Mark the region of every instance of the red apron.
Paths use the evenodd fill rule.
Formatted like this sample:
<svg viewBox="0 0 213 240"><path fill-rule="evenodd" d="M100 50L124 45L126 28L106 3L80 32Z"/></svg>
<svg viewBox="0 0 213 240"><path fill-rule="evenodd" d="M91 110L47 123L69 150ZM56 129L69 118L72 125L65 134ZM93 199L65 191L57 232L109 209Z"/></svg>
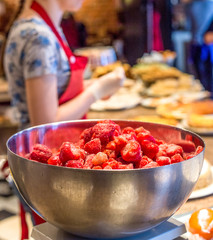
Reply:
<svg viewBox="0 0 213 240"><path fill-rule="evenodd" d="M40 15L40 16L46 23L51 29L57 38L67 57L69 62L71 74L69 82L67 87L65 91L59 99L59 105L64 103L70 100L75 97L80 93L83 91L83 73L85 69L87 62L88 61L86 57L74 55L68 45L63 39L57 30L52 21L49 17L47 13L40 4L35 1L34 1L31 6L31 10L32 9Z"/></svg>

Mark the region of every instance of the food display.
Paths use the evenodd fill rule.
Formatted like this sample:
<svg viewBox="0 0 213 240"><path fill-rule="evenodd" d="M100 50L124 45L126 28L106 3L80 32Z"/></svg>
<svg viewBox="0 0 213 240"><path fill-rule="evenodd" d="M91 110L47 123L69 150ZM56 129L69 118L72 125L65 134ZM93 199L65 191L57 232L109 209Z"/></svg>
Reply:
<svg viewBox="0 0 213 240"><path fill-rule="evenodd" d="M197 114L191 113L193 114L190 114L180 122L180 125L185 128L189 130L197 133L203 135L212 135L213 133L213 115L211 114Z"/></svg>
<svg viewBox="0 0 213 240"><path fill-rule="evenodd" d="M140 95L136 93L126 92L118 92L110 97L109 99L105 100L99 100L94 103L90 106L90 109L94 111L104 111L122 110L131 108L135 107L140 104L141 100L141 99Z"/></svg>
<svg viewBox="0 0 213 240"><path fill-rule="evenodd" d="M142 106L147 108L151 108L154 109L160 105L167 104L165 103L170 103L176 101L176 99L170 96L168 97L150 97L142 98L141 103Z"/></svg>
<svg viewBox="0 0 213 240"><path fill-rule="evenodd" d="M192 213L192 214L189 219L189 220L186 225L187 225L188 235L188 239L191 240L212 240L213 238L213 210L209 208L203 208Z"/></svg>
<svg viewBox="0 0 213 240"><path fill-rule="evenodd" d="M159 167L162 166L180 162L191 158L200 153L203 149L203 147L193 145L190 152L184 152L182 146L177 144L167 143L159 139L154 138L149 131L141 127L134 129L131 127L127 127L121 130L120 126L111 120L101 120L92 127L85 129L81 134L77 143L69 142L63 142L57 151L49 149L46 145L38 144L34 145L33 149L27 156L28 159L52 165L69 167L72 168L97 169L124 169L147 168Z"/></svg>
<svg viewBox="0 0 213 240"><path fill-rule="evenodd" d="M176 57L176 52L170 50L166 50L164 51L159 51L161 55L162 54L164 61L165 62L170 63L170 61L175 59Z"/></svg>
<svg viewBox="0 0 213 240"><path fill-rule="evenodd" d="M212 114L208 115L200 114L192 114L188 116L188 123L189 127L196 128L202 128L209 129L213 129L213 116Z"/></svg>
<svg viewBox="0 0 213 240"><path fill-rule="evenodd" d="M196 184L194 189L195 191L206 187L213 183L213 177L211 169L211 165L207 159L204 159L204 161L201 173L197 183Z"/></svg>
<svg viewBox="0 0 213 240"><path fill-rule="evenodd" d="M166 50L162 51L153 51L149 54L150 53L144 53L142 57L139 59L138 60L139 63L168 63L166 64L172 65L176 56L176 52L174 52L170 50Z"/></svg>
<svg viewBox="0 0 213 240"><path fill-rule="evenodd" d="M178 92L173 95L173 98L178 102L184 103L188 103L192 102L206 99L210 98L211 94L210 92L203 90L199 90L199 86L201 86L201 85L198 81L198 88L193 90L192 88L190 91L188 91Z"/></svg>
<svg viewBox="0 0 213 240"><path fill-rule="evenodd" d="M98 78L108 73L113 71L115 68L119 67L123 67L123 68L125 72L125 74L127 78L131 78L132 77L131 74L131 67L130 65L126 63L122 63L121 61L116 61L116 62L102 66L99 66L94 69L92 74L91 78Z"/></svg>
<svg viewBox="0 0 213 240"><path fill-rule="evenodd" d="M180 71L175 67L171 67L162 60L165 53L165 58L171 56L175 57L175 53L168 51L163 52L153 52L152 56L155 60L150 62L145 61L149 56L143 56L136 64L131 67L129 64L119 61L103 66L98 66L92 70L91 78L98 78L114 70L116 67L121 66L124 68L127 79L137 86L137 92L126 93L124 94L123 90L116 93L109 99L106 101L100 100L93 104L92 103L91 109L95 111L114 110L122 110L132 108L140 104L145 107L156 108L161 105L173 103L177 104L182 103L189 103L210 97L210 93L204 89L199 80L194 78L194 76ZM138 103L140 95L142 100ZM177 119L183 119L182 115L181 117L177 117ZM140 88L138 82L140 81ZM161 61L157 60L161 59Z"/></svg>
<svg viewBox="0 0 213 240"><path fill-rule="evenodd" d="M178 79L182 74L182 72L177 69L178 68L168 66L168 65L162 63L158 63L148 64L139 63L132 67L131 71L133 76L136 78L140 78L141 79L145 82L148 83L152 83L162 79L172 78L174 79Z"/></svg>
<svg viewBox="0 0 213 240"><path fill-rule="evenodd" d="M141 96L140 92L143 88L143 84L140 80L136 81L130 79L126 79L124 83L124 86L120 88L117 92L107 99L101 100L101 99L97 101L90 106L90 109L94 111L98 111L117 110L122 110L132 108L140 104L141 102Z"/></svg>
<svg viewBox="0 0 213 240"><path fill-rule="evenodd" d="M193 77L193 76L187 74L183 74L178 78L176 79L172 78L168 78L161 80L157 81L150 86L147 90L147 94L148 96L159 97L170 96L174 94L181 93L189 91L194 92L198 92L202 90L203 88L199 81L195 81Z"/></svg>
<svg viewBox="0 0 213 240"><path fill-rule="evenodd" d="M161 116L169 118L182 119L186 118L188 115L193 114L212 114L213 112L213 101L208 99L201 101L196 101L189 103L180 103L178 102L161 105L156 109L157 113Z"/></svg>
<svg viewBox="0 0 213 240"><path fill-rule="evenodd" d="M135 120L137 121L150 122L164 124L172 125L173 126L177 126L178 122L176 119L171 119L158 116L154 115L142 115L144 116L140 115L142 116L137 116L129 120Z"/></svg>

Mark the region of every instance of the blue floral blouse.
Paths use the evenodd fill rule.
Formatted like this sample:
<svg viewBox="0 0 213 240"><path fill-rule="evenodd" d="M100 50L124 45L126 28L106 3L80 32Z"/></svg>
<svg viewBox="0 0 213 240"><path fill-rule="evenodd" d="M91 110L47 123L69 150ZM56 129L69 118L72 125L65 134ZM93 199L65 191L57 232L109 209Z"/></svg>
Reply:
<svg viewBox="0 0 213 240"><path fill-rule="evenodd" d="M9 83L9 87L12 101L11 102L16 110L16 120L19 121L22 128L29 123L29 116L27 108L26 98L25 81L30 81L31 78L52 74L57 75L57 83L58 97L62 94L66 88L70 77L70 69L68 61L64 51L61 47L56 37L47 24L41 18L35 17L34 18L16 21L11 29L8 39L5 53L4 62L6 77ZM63 35L60 29L61 34Z"/></svg>

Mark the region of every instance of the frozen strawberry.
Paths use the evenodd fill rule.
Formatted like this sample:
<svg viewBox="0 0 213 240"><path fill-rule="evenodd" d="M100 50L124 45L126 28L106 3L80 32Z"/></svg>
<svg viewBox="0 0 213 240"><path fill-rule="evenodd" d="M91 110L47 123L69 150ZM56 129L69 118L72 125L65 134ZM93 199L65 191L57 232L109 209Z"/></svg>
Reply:
<svg viewBox="0 0 213 240"><path fill-rule="evenodd" d="M163 140L155 139L155 143L159 145L165 144L165 142Z"/></svg>
<svg viewBox="0 0 213 240"><path fill-rule="evenodd" d="M174 155L177 154L183 155L183 151L182 147L174 144L169 144L166 150L166 152L169 158L170 157Z"/></svg>
<svg viewBox="0 0 213 240"><path fill-rule="evenodd" d="M140 161L142 157L142 153L140 145L137 141L132 140L130 141L126 144L126 145L121 151L121 155L124 160L128 162L135 162Z"/></svg>
<svg viewBox="0 0 213 240"><path fill-rule="evenodd" d="M92 154L92 153L95 154L101 151L101 142L99 138L94 138L96 139L93 139L85 144L84 149L87 153Z"/></svg>
<svg viewBox="0 0 213 240"><path fill-rule="evenodd" d="M116 160L119 164L127 164L127 162L121 157L117 157Z"/></svg>
<svg viewBox="0 0 213 240"><path fill-rule="evenodd" d="M167 165L171 164L171 159L169 157L161 156L156 158L156 163L157 163L161 166Z"/></svg>
<svg viewBox="0 0 213 240"><path fill-rule="evenodd" d="M40 162L45 163L47 163L48 159L52 156L52 152L46 145L40 144L35 144L31 153L30 154L30 159Z"/></svg>
<svg viewBox="0 0 213 240"><path fill-rule="evenodd" d="M185 159L187 160L192 158L196 156L194 153L189 154L185 155Z"/></svg>
<svg viewBox="0 0 213 240"><path fill-rule="evenodd" d="M85 144L85 143L84 139L80 139L75 145L75 146L83 149Z"/></svg>
<svg viewBox="0 0 213 240"><path fill-rule="evenodd" d="M94 170L100 170L104 169L100 166L98 165L91 168Z"/></svg>
<svg viewBox="0 0 213 240"><path fill-rule="evenodd" d="M106 165L102 168L105 170L112 170L112 167L111 166L107 164L108 165Z"/></svg>
<svg viewBox="0 0 213 240"><path fill-rule="evenodd" d="M168 146L168 145L164 143L165 144L161 144L157 147L159 147L159 150L157 154L156 153L156 158L162 156L167 156L167 151L166 153Z"/></svg>
<svg viewBox="0 0 213 240"><path fill-rule="evenodd" d="M133 163L128 163L130 164L119 164L118 169L134 169Z"/></svg>
<svg viewBox="0 0 213 240"><path fill-rule="evenodd" d="M118 131L118 127L120 128L117 124L109 122L110 123L102 123L100 122L93 126L92 131L93 131L93 135L92 138L99 138L102 144L106 144L113 139L115 135L115 131ZM117 136L117 133L116 134Z"/></svg>
<svg viewBox="0 0 213 240"><path fill-rule="evenodd" d="M116 151L118 152L124 147L125 147L128 142L128 141L125 136L126 135L121 135L119 136L114 138L114 142L116 146Z"/></svg>
<svg viewBox="0 0 213 240"><path fill-rule="evenodd" d="M108 157L109 158L116 158L117 155L115 150L106 149L103 151Z"/></svg>
<svg viewBox="0 0 213 240"><path fill-rule="evenodd" d="M168 146L168 144L164 143L165 144L160 144L159 147L159 151L165 151L166 153Z"/></svg>
<svg viewBox="0 0 213 240"><path fill-rule="evenodd" d="M65 166L71 168L83 168L84 161L81 159L77 160L70 160L66 162Z"/></svg>
<svg viewBox="0 0 213 240"><path fill-rule="evenodd" d="M149 163L143 167L143 169L154 168L161 166L156 162L153 161Z"/></svg>
<svg viewBox="0 0 213 240"><path fill-rule="evenodd" d="M171 159L171 163L175 163L182 162L184 160L182 156L180 154L176 154L172 156Z"/></svg>
<svg viewBox="0 0 213 240"><path fill-rule="evenodd" d="M86 153L84 149L80 148L79 151L80 149L80 159L81 159L85 160L86 156Z"/></svg>
<svg viewBox="0 0 213 240"><path fill-rule="evenodd" d="M142 168L149 163L153 161L152 160L146 156L143 156L141 160L139 162L137 166L137 168Z"/></svg>
<svg viewBox="0 0 213 240"><path fill-rule="evenodd" d="M100 123L108 124L112 125L110 124L114 125L115 129L115 133L116 132L119 134L121 134L121 130L120 126L111 120L101 120L97 122Z"/></svg>
<svg viewBox="0 0 213 240"><path fill-rule="evenodd" d="M136 135L135 130L131 127L127 127L122 130L122 134L129 134L133 136L134 136L135 140L136 139Z"/></svg>
<svg viewBox="0 0 213 240"><path fill-rule="evenodd" d="M81 156L81 152L80 148L76 147L73 143L68 142L64 142L61 147L60 150L59 159L60 157L60 159L63 163L68 161L69 160L78 160Z"/></svg>
<svg viewBox="0 0 213 240"><path fill-rule="evenodd" d="M109 160L101 165L103 166L101 167L105 168L105 166L110 166L112 170L113 169L118 169L119 164L118 163L114 158L109 158Z"/></svg>
<svg viewBox="0 0 213 240"><path fill-rule="evenodd" d="M144 140L141 145L141 148L143 152L143 154L152 159L154 159L155 158L157 153L158 153L159 149L158 145L156 143L146 140Z"/></svg>
<svg viewBox="0 0 213 240"><path fill-rule="evenodd" d="M125 137L127 141L133 140L137 140L136 135L134 134L124 134L120 135Z"/></svg>
<svg viewBox="0 0 213 240"><path fill-rule="evenodd" d="M85 168L90 168L90 170L93 166L92 160L95 155L96 154L89 154L91 155L87 155L85 160L84 167Z"/></svg>
<svg viewBox="0 0 213 240"><path fill-rule="evenodd" d="M144 140L150 141L151 142L155 142L155 138L151 135L149 131L144 131L146 132L140 132L137 134L137 138L138 142L142 145Z"/></svg>
<svg viewBox="0 0 213 240"><path fill-rule="evenodd" d="M140 127L136 129L135 130L136 135L139 133L146 132L151 133L149 131L142 127Z"/></svg>
<svg viewBox="0 0 213 240"><path fill-rule="evenodd" d="M202 146L198 146L196 149L195 153L196 155L202 152L203 151L203 147Z"/></svg>
<svg viewBox="0 0 213 240"><path fill-rule="evenodd" d="M116 150L116 145L115 141L111 141L106 145L106 149L115 150Z"/></svg>
<svg viewBox="0 0 213 240"><path fill-rule="evenodd" d="M91 128L88 128L83 131L80 137L80 139L83 139L85 143L86 143L91 140L93 132L92 130L92 126Z"/></svg>
<svg viewBox="0 0 213 240"><path fill-rule="evenodd" d="M62 166L63 165L59 157L59 155L53 155L48 159L47 163L51 165L60 166Z"/></svg>
<svg viewBox="0 0 213 240"><path fill-rule="evenodd" d="M102 152L97 153L94 157L93 156L92 163L94 166L101 165L107 161L108 161L108 158L106 154Z"/></svg>
<svg viewBox="0 0 213 240"><path fill-rule="evenodd" d="M162 156L167 156L167 154L165 150L159 150L158 153L157 153L155 158Z"/></svg>

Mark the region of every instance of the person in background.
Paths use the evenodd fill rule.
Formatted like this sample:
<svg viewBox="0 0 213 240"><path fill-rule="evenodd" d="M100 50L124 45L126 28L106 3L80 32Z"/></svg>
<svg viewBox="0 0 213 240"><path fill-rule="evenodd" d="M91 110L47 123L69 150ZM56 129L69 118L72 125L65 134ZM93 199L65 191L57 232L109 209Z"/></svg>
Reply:
<svg viewBox="0 0 213 240"><path fill-rule="evenodd" d="M97 80L92 82L89 86L85 87L83 83L82 75L88 60L84 57L75 56L71 51L64 39L64 36L60 28L60 21L65 10L74 11L80 7L83 1L67 0L47 0L43 1L39 0L33 2L31 8L25 9L23 12L13 24L8 37L4 58L4 66L7 79L9 83L12 100L12 104L16 107L21 128L34 125L51 122L69 120L82 118L87 112L91 104L97 100L109 96L119 89L123 82L124 78L124 71L120 67L113 72ZM24 1L22 0L22 6Z"/></svg>
<svg viewBox="0 0 213 240"><path fill-rule="evenodd" d="M28 7L25 6L25 1L21 0L20 5L9 32L7 34L6 47L4 53L4 67L6 78L9 84L11 99L11 103L15 110L14 113L16 118L20 125L20 129L40 124L84 118L91 104L100 99L105 98L115 93L123 84L125 77L123 68L118 68L98 79L90 80L86 85L83 79L83 75L87 62L87 58L74 55L71 51L60 27L61 20L65 11L73 12L78 10L81 6L84 0L40 0L32 1ZM24 204L21 204L22 235L21 239L28 239L28 231L24 213L26 209ZM43 221L32 211L33 224L37 224Z"/></svg>
<svg viewBox="0 0 213 240"><path fill-rule="evenodd" d="M213 1L209 0L195 0L193 1L187 0L184 1L185 5L186 15L186 26L187 30L191 31L192 35L192 38L190 50L190 54L193 67L193 73L195 77L199 79L206 90L213 92L213 75L212 71L213 61L212 62L213 57L213 53L212 48L209 47L204 40L205 39L205 35L208 30L213 19Z"/></svg>

